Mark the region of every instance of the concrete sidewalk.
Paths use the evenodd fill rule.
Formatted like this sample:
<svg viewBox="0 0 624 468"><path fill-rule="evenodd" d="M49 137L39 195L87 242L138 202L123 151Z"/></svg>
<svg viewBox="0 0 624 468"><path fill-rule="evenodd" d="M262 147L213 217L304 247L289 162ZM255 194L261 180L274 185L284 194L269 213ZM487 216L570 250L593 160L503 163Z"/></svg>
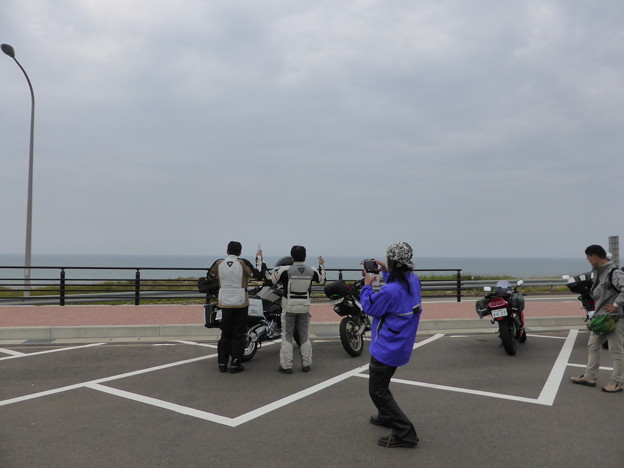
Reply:
<svg viewBox="0 0 624 468"><path fill-rule="evenodd" d="M73 306L0 306L0 341L4 343L31 341L65 341L91 339L110 341L182 339L209 340L218 338L220 330L204 328L203 304L187 305L123 305L117 306L103 305ZM434 300L424 302L419 334L446 333L472 333L495 332L496 328L487 318L480 321L475 311L474 299L461 302ZM584 329L584 312L578 300L572 296L526 298L525 321L528 332L554 329ZM329 303L314 303L311 312L312 317L311 334L315 337L338 337L338 325L341 319Z"/></svg>

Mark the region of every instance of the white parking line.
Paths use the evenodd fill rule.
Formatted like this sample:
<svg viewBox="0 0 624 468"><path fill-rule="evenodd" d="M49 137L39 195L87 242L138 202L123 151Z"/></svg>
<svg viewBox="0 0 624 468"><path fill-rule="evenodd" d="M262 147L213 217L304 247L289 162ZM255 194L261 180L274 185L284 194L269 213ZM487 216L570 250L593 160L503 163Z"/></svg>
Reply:
<svg viewBox="0 0 624 468"><path fill-rule="evenodd" d="M23 353L16 351L3 348L0 348L0 353L8 354L14 356L20 356L25 354L27 353Z"/></svg>
<svg viewBox="0 0 624 468"><path fill-rule="evenodd" d="M76 384L0 401L0 406L4 406L67 391L83 388L87 388L119 397L232 427L240 425L295 402L354 376L368 379L368 375L362 373L368 369L368 363L288 396L268 404L237 417L231 418L142 395L113 388L102 384L104 383L212 358L216 358L217 354L212 354L147 368ZM529 398L470 389L446 386L400 379L392 379L393 382L409 385L427 387L437 389L549 406L553 404L572 350L578 331L571 329L538 399ZM445 334L436 334L420 342L414 344L414 349L424 346L442 338ZM180 343L202 345L199 343L179 341ZM26 356L51 352L50 351L27 354ZM16 358L25 356L12 356L4 359ZM86 346L94 346L104 344L100 343ZM63 349L77 349L81 347Z"/></svg>
<svg viewBox="0 0 624 468"><path fill-rule="evenodd" d="M568 363L567 365L570 367L586 368L586 364L578 364ZM611 367L601 367L603 366L599 367L599 370L608 371L613 371L613 368Z"/></svg>
<svg viewBox="0 0 624 468"><path fill-rule="evenodd" d="M232 419L230 418L207 412L184 406L158 399L113 388L96 383L86 384L85 387L95 390L149 405L186 415L233 427Z"/></svg>
<svg viewBox="0 0 624 468"><path fill-rule="evenodd" d="M546 381L538 398L530 398L498 393L464 388L447 386L422 382L393 378L392 382L408 385L424 387L448 391L489 397L515 401L548 406L552 406L559 389L561 381L576 339L579 330L570 330L565 342ZM358 373L357 377L368 378L368 375Z"/></svg>
<svg viewBox="0 0 624 468"><path fill-rule="evenodd" d="M579 330L571 329L547 380L542 390L538 399L541 404L545 404L549 406L553 404L559 389L568 362L573 349L576 338Z"/></svg>
<svg viewBox="0 0 624 468"><path fill-rule="evenodd" d="M567 338L568 337L555 336L545 335L531 334L527 334L528 337L537 338L546 338L551 339L566 340Z"/></svg>
<svg viewBox="0 0 624 468"><path fill-rule="evenodd" d="M121 379L168 368L189 363L212 358L216 358L216 354L198 357L172 363L161 365L117 375L80 383L58 388L26 395L5 400L0 401L0 406L4 406L46 396L67 391L90 386L101 383Z"/></svg>
<svg viewBox="0 0 624 468"><path fill-rule="evenodd" d="M29 353L24 353L16 354L12 356L4 357L0 358L0 361L5 360L25 357L36 356L40 355L72 350L88 348L89 347L104 345L106 343L94 343L90 344L73 347L55 349L37 352Z"/></svg>
<svg viewBox="0 0 624 468"><path fill-rule="evenodd" d="M184 344L197 346L206 347L214 349L217 349L217 346L215 345L204 343L200 343L192 341L178 340L174 340L178 343Z"/></svg>

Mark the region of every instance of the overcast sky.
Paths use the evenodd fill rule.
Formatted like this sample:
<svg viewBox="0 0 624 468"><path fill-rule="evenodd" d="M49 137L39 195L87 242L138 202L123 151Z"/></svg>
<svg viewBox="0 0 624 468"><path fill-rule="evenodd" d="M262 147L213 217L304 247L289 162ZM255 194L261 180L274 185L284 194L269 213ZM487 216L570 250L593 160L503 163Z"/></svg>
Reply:
<svg viewBox="0 0 624 468"><path fill-rule="evenodd" d="M623 181L624 111L624 3L620 0L588 1L404 0L261 0L0 0L0 42L11 44L34 85L36 99L33 252L69 254L221 254L230 239L240 240L249 257L261 242L266 255L280 255L293 244L304 244L311 255L383 255L388 243L409 241L418 257L576 257L591 243L607 244L608 235L624 235ZM26 221L30 95L25 77L12 59L2 53L0 63L0 252L23 253Z"/></svg>

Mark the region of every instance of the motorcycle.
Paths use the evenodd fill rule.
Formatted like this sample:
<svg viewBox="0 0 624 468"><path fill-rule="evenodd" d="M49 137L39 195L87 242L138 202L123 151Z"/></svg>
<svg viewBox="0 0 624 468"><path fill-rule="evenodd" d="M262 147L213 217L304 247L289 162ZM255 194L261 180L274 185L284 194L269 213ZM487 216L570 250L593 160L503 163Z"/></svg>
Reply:
<svg viewBox="0 0 624 468"><path fill-rule="evenodd" d="M350 284L343 280L338 280L326 285L324 289L325 295L329 298L335 312L343 318L340 323L339 328L339 333L342 345L348 354L354 357L361 355L364 348L364 340L365 332L371 330L371 323L369 318L363 311L360 301L360 292L364 284L363 279Z"/></svg>
<svg viewBox="0 0 624 468"><path fill-rule="evenodd" d="M578 275L563 275L562 278L567 281L566 284L571 293L579 294L578 299L581 302L582 306L586 313L584 321L588 323L593 316L595 311L595 301L592 297L590 292L594 281L592 271ZM604 349L608 349L608 341L605 341L602 345Z"/></svg>
<svg viewBox="0 0 624 468"><path fill-rule="evenodd" d="M524 309L524 297L517 290L524 282L520 279L514 288L507 280L502 280L497 282L494 290L490 287L483 288L487 293L484 297L476 302L476 310L481 320L484 316L491 315L491 324L498 322L499 332L499 337L507 355L515 355L517 350L517 342L522 343L526 342L527 337L524 325L523 311Z"/></svg>
<svg viewBox="0 0 624 468"><path fill-rule="evenodd" d="M274 285L268 280L262 285L248 290L249 299L248 316L248 327L245 334L245 346L242 358L243 362L250 361L264 342L276 340L281 338L282 326L281 322L282 308L281 304L284 293L282 285ZM205 307L205 327L210 328L219 328L223 311L214 303L207 303ZM284 257L277 262L276 269L283 265L292 264L290 257ZM218 283L213 285L207 293L213 296L218 292ZM293 339L300 346L299 334L295 331Z"/></svg>
<svg viewBox="0 0 624 468"><path fill-rule="evenodd" d="M566 285L571 293L579 294L578 298L586 312L586 321L595 310L595 302L590 293L593 282L593 273L591 272L586 273L574 276L566 275L561 276L567 281Z"/></svg>

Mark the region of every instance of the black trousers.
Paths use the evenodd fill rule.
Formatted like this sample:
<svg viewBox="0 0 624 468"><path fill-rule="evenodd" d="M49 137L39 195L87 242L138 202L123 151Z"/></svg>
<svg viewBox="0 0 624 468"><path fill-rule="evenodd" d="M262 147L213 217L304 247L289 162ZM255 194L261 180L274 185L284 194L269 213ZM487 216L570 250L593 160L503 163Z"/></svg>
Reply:
<svg viewBox="0 0 624 468"><path fill-rule="evenodd" d="M240 365L245 346L245 334L247 326L248 307L242 308L222 308L221 333L217 348L219 364L227 364L231 356L233 365Z"/></svg>
<svg viewBox="0 0 624 468"><path fill-rule="evenodd" d="M392 426L392 434L395 438L414 443L418 443L418 438L413 425L398 405L389 389L391 379L397 368L383 364L371 356L369 367L369 394L378 411L378 419L387 423Z"/></svg>

